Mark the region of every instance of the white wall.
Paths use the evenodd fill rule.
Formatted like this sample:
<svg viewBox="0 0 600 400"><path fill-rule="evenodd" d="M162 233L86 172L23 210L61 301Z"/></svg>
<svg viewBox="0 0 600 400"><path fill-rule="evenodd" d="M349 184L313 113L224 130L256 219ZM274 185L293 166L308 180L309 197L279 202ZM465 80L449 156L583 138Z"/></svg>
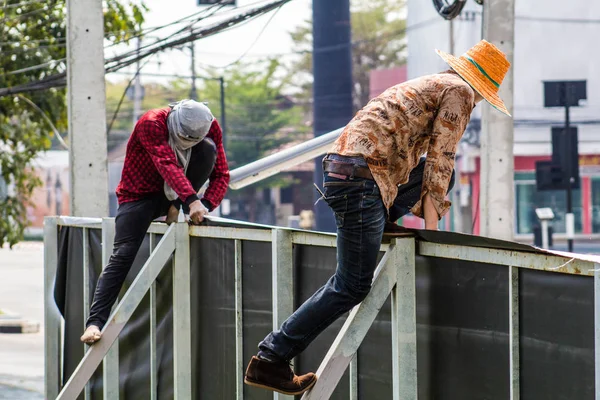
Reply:
<svg viewBox="0 0 600 400"><path fill-rule="evenodd" d="M523 126L522 120L550 120L560 124L564 121L564 109L543 109L543 80L587 80L588 101L586 106L572 109L571 118L573 122L588 120L600 120L600 55L598 43L600 39L600 23L530 20L530 18L585 20L600 20L600 1L574 0L567 2L560 0L516 0L514 86L515 153L523 153L525 149L518 149L519 143L550 142L550 125L541 127ZM442 19L437 13L431 1L408 0L408 26L426 23L426 25L408 30L408 78L436 72L447 68L432 49L449 50L449 22ZM454 20L455 53L460 55L481 38L481 7L472 0L468 0L462 15ZM579 125L580 153L585 154L597 154L600 147L600 124ZM552 149L548 146L528 146L530 154L549 154ZM464 19L470 12L476 12L474 20Z"/></svg>

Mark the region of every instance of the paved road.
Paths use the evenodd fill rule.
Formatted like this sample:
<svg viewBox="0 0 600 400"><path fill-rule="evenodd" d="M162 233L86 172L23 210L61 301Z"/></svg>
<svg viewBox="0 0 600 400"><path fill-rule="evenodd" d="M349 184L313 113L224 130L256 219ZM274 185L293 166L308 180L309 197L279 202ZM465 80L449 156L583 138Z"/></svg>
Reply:
<svg viewBox="0 0 600 400"><path fill-rule="evenodd" d="M0 309L16 313L26 319L35 321L40 323L40 332L35 334L0 334L0 400L17 400L42 399L44 366L43 343L43 245L39 242L25 242L17 245L12 251L5 248L0 248Z"/></svg>

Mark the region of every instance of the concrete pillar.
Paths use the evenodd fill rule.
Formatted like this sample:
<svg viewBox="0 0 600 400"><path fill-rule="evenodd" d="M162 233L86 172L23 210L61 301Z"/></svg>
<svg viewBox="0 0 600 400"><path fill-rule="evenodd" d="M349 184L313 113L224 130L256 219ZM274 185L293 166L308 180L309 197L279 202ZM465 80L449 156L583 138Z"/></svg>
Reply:
<svg viewBox="0 0 600 400"><path fill-rule="evenodd" d="M81 217L100 217L108 215L107 135L106 130L105 91L103 40L103 21L102 2L95 0L67 0L67 74L68 128L70 152L70 199L71 215Z"/></svg>
<svg viewBox="0 0 600 400"><path fill-rule="evenodd" d="M508 240L512 240L514 235L514 190L513 119L499 112L486 104L483 108L481 146L480 211L480 235ZM514 42L514 14L515 0L484 1L483 26L483 38L494 44L505 53L509 61L513 64ZM504 101L509 112L513 113L513 65L509 70L500 88L499 94Z"/></svg>

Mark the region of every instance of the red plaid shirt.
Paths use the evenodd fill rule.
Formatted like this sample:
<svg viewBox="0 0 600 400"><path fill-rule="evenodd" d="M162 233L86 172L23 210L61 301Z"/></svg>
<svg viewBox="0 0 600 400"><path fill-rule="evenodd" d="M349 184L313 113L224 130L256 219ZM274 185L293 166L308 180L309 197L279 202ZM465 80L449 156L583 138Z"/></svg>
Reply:
<svg viewBox="0 0 600 400"><path fill-rule="evenodd" d="M148 195L162 192L165 179L181 200L187 203L197 198L197 194L186 176L182 167L178 162L175 154L168 142L167 117L171 108L168 107L149 111L143 115L137 123L127 145L126 154L121 180L116 190L119 204L138 200ZM217 149L217 156L214 168L209 179L209 185L203 197L203 203L209 202L211 211L220 204L226 193L230 177L228 166L222 142L222 131L216 119L215 119L206 137L212 139Z"/></svg>

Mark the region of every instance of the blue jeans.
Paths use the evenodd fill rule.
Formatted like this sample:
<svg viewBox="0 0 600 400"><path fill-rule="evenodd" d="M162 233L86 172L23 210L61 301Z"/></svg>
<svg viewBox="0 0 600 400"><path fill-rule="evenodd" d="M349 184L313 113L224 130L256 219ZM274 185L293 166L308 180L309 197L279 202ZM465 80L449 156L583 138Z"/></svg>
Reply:
<svg viewBox="0 0 600 400"><path fill-rule="evenodd" d="M334 275L287 319L278 330L270 333L259 345L259 355L268 359L289 361L300 353L324 330L338 318L358 304L366 297L370 290L384 229L388 216L377 185L375 181L361 178L339 179L324 173L324 199L334 212L337 228L337 267ZM423 174L424 158L411 174L408 183L400 187L399 193L390 211L390 221L394 221L409 212L410 208L419 200Z"/></svg>

